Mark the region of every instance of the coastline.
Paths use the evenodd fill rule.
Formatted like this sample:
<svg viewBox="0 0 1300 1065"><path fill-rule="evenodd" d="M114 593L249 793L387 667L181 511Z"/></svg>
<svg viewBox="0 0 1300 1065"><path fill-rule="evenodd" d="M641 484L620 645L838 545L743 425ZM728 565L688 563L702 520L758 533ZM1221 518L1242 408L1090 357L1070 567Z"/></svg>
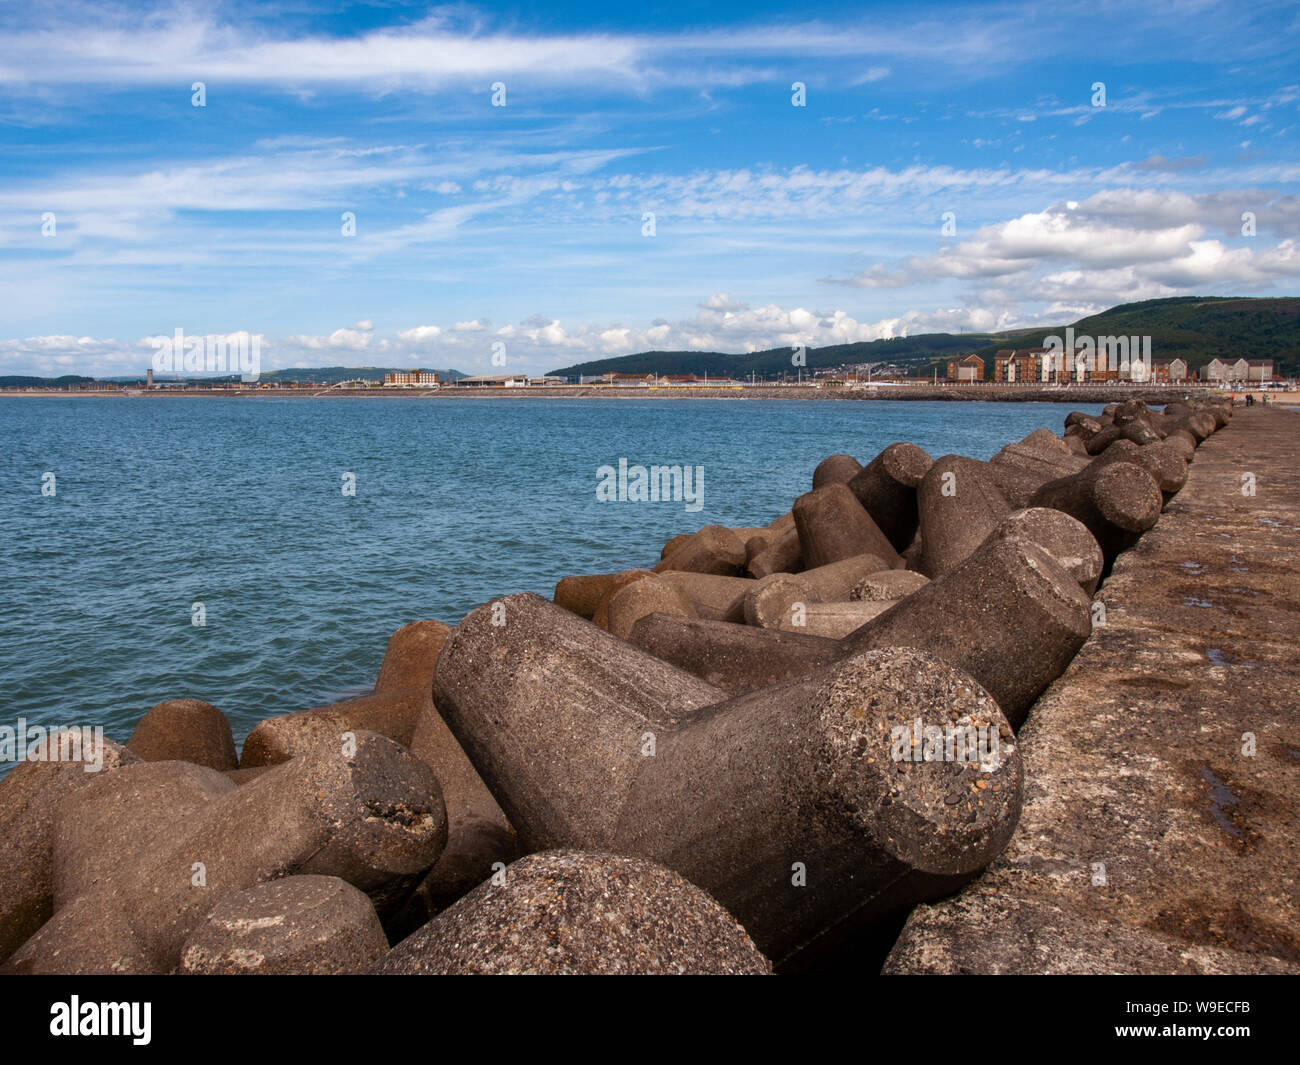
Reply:
<svg viewBox="0 0 1300 1065"><path fill-rule="evenodd" d="M1017 402L1104 404L1134 400L1156 404L1232 395L1212 387L1193 385L1124 386L1115 384L1052 386L979 384L975 385L917 385L850 388L822 388L803 386L646 387L554 386L533 388L353 389L254 389L78 391L46 390L0 392L0 398L103 398L124 399L233 398L294 399L535 399L682 400L687 399L730 400ZM1300 406L1300 393L1269 392L1269 405Z"/></svg>

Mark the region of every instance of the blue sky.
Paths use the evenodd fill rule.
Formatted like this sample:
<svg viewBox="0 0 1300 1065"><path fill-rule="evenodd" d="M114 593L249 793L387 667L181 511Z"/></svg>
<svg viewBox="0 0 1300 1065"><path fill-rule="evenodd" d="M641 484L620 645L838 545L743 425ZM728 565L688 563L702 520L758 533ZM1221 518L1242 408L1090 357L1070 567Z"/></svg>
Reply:
<svg viewBox="0 0 1300 1065"><path fill-rule="evenodd" d="M1300 7L1293 3L1039 4L700 4L362 5L275 1L259 5L4 3L0 14L0 373L132 373L148 365L155 335L260 335L263 370L300 365L428 365L489 373L493 343L505 343L507 368L536 371L652 348L734 351L1068 321L1119 302L1173 295L1295 295L1300 274ZM205 83L205 107L192 106L192 84ZM792 106L794 82L806 86L806 106ZM356 215L356 236L343 235L343 212ZM492 106L493 83L505 84L505 106Z"/></svg>

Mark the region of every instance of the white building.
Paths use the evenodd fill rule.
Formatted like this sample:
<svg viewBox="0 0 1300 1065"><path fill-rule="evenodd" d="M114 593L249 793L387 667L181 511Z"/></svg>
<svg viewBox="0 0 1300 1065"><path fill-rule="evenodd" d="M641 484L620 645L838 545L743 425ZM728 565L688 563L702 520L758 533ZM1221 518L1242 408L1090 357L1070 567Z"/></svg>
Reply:
<svg viewBox="0 0 1300 1065"><path fill-rule="evenodd" d="M386 373L383 382L383 387L430 387L438 385L438 375L434 372L424 370L408 371L401 371Z"/></svg>

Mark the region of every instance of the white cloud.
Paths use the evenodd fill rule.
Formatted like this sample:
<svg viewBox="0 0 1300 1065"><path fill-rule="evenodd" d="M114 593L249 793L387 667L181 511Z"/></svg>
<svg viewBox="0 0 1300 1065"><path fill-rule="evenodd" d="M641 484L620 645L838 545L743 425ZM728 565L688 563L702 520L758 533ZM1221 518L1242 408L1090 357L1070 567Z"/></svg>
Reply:
<svg viewBox="0 0 1300 1065"><path fill-rule="evenodd" d="M1241 208L1260 198L1270 203L1267 215L1275 231L1300 231L1300 202L1294 197L1239 193L1196 196L1152 190L1117 189L1101 192L1082 202L1069 201L977 230L972 237L895 267L877 263L838 283L869 289L899 287L948 279L981 283L1000 278L1015 303L1056 298L1057 292L1109 305L1232 283L1258 283L1300 277L1296 239L1289 237L1274 245L1231 247L1224 241L1239 236ZM1211 237L1206 233L1212 225L1224 234L1224 240Z"/></svg>
<svg viewBox="0 0 1300 1065"><path fill-rule="evenodd" d="M396 333L398 340L405 344L412 345L423 344L436 338L443 332L437 325L423 325Z"/></svg>

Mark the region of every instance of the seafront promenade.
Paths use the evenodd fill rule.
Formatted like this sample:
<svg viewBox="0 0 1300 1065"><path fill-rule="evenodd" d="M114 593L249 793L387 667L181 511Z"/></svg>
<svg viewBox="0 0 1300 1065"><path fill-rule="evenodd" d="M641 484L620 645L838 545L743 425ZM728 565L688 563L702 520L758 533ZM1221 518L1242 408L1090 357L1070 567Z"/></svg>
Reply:
<svg viewBox="0 0 1300 1065"><path fill-rule="evenodd" d="M885 966L886 973L1232 973L1300 971L1300 839L1295 818L1300 787L1300 586L1295 564L1300 522L1300 421L1292 411L1239 407L1228 432L1214 434L1197 452L1186 484L1155 527L1119 559L1099 594L1106 615L1067 670L1037 701L1017 739L1027 781L1021 820L1007 848L982 876L956 897L915 909Z"/></svg>

